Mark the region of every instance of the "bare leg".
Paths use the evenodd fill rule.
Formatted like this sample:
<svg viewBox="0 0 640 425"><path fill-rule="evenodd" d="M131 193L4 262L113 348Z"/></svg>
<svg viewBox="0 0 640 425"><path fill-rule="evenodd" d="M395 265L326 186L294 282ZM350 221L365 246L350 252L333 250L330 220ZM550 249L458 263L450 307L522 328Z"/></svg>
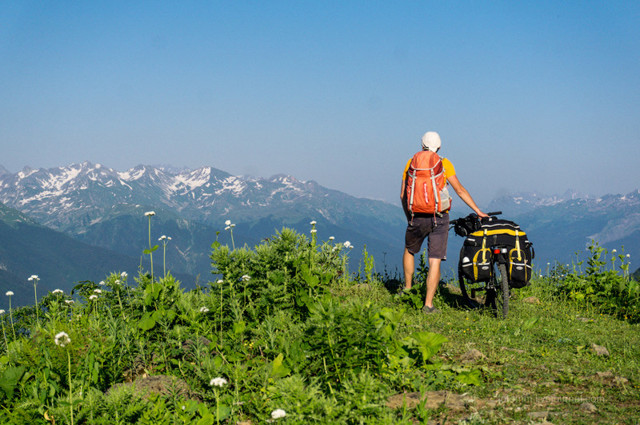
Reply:
<svg viewBox="0 0 640 425"><path fill-rule="evenodd" d="M405 248L403 256L403 264L405 279L405 289L409 290L412 286L412 278L414 273L415 265L414 255L412 254Z"/></svg>
<svg viewBox="0 0 640 425"><path fill-rule="evenodd" d="M427 288L425 302L425 306L429 307L429 308L433 307L433 299L435 295L440 278L440 273L441 259L429 258L429 269L427 279Z"/></svg>

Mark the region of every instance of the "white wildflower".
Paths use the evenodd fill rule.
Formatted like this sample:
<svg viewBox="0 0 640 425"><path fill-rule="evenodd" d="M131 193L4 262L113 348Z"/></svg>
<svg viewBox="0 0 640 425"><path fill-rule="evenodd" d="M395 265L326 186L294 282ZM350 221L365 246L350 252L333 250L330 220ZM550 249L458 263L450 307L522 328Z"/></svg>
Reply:
<svg viewBox="0 0 640 425"><path fill-rule="evenodd" d="M61 333L56 334L54 340L56 345L63 347L71 342L71 341L67 333L63 332L59 332Z"/></svg>
<svg viewBox="0 0 640 425"><path fill-rule="evenodd" d="M5 295L8 296L13 296L14 294L15 293L11 291L7 291Z"/></svg>
<svg viewBox="0 0 640 425"><path fill-rule="evenodd" d="M89 300L94 301L92 300L97 300L98 298L98 296L96 295L91 295L89 298Z"/></svg>
<svg viewBox="0 0 640 425"><path fill-rule="evenodd" d="M99 284L100 285L102 286L106 284L105 283L104 281L100 281Z"/></svg>
<svg viewBox="0 0 640 425"><path fill-rule="evenodd" d="M34 281L32 280L38 281L39 279L40 278L36 275L31 275L28 279L28 281Z"/></svg>
<svg viewBox="0 0 640 425"><path fill-rule="evenodd" d="M349 242L351 241L345 241L347 242L343 242L345 243L343 244L345 248L352 249L353 247L353 245Z"/></svg>
<svg viewBox="0 0 640 425"><path fill-rule="evenodd" d="M74 302L73 300L65 300L65 303L70 305L71 304L75 303Z"/></svg>
<svg viewBox="0 0 640 425"><path fill-rule="evenodd" d="M102 292L103 291L99 289L95 289L93 292L97 294L101 294Z"/></svg>
<svg viewBox="0 0 640 425"><path fill-rule="evenodd" d="M630 254L626 254L626 257L629 258L630 258Z"/></svg>
<svg viewBox="0 0 640 425"><path fill-rule="evenodd" d="M218 284L222 284L224 281L222 279L218 279L216 283Z"/></svg>
<svg viewBox="0 0 640 425"><path fill-rule="evenodd" d="M52 291L52 294L61 294L64 292L60 289L54 289L56 290Z"/></svg>
<svg viewBox="0 0 640 425"><path fill-rule="evenodd" d="M330 236L329 239L329 241L331 241L335 240L335 237L334 236Z"/></svg>
<svg viewBox="0 0 640 425"><path fill-rule="evenodd" d="M0 315L4 314L5 312L5 310L1 309L0 310Z"/></svg>
<svg viewBox="0 0 640 425"><path fill-rule="evenodd" d="M121 278L123 279L127 278L128 275L126 271L125 273L124 270L121 274Z"/></svg>
<svg viewBox="0 0 640 425"><path fill-rule="evenodd" d="M277 419L282 418L286 416L286 412L282 409L275 409L271 414L272 419Z"/></svg>
<svg viewBox="0 0 640 425"><path fill-rule="evenodd" d="M617 249L613 249L612 252L613 253L617 253Z"/></svg>
<svg viewBox="0 0 640 425"><path fill-rule="evenodd" d="M148 217L154 216L155 214L155 212L153 211L147 211L149 212L145 212L144 215Z"/></svg>
<svg viewBox="0 0 640 425"><path fill-rule="evenodd" d="M209 386L210 385L211 386L222 387L228 383L228 382L225 378L219 377L211 379Z"/></svg>
<svg viewBox="0 0 640 425"><path fill-rule="evenodd" d="M158 241L161 241L167 238L166 235L162 235L162 236L158 238Z"/></svg>
<svg viewBox="0 0 640 425"><path fill-rule="evenodd" d="M201 313L205 313L209 312L209 309L206 307L204 306L199 309L199 310Z"/></svg>
<svg viewBox="0 0 640 425"><path fill-rule="evenodd" d="M245 274L246 275L243 275L241 279L244 281L248 281L252 278L250 276Z"/></svg>
<svg viewBox="0 0 640 425"><path fill-rule="evenodd" d="M315 229L313 229L309 232L313 234L317 232L317 230Z"/></svg>
<svg viewBox="0 0 640 425"><path fill-rule="evenodd" d="M115 285L120 285L121 283L122 282L118 279L117 278L114 282Z"/></svg>
<svg viewBox="0 0 640 425"><path fill-rule="evenodd" d="M316 221L314 220L310 222L310 225L316 225Z"/></svg>
<svg viewBox="0 0 640 425"><path fill-rule="evenodd" d="M225 223L226 226L230 226L232 224L231 221L232 220L226 220Z"/></svg>
<svg viewBox="0 0 640 425"><path fill-rule="evenodd" d="M230 226L226 226L225 229L226 230L230 230L231 227Z"/></svg>

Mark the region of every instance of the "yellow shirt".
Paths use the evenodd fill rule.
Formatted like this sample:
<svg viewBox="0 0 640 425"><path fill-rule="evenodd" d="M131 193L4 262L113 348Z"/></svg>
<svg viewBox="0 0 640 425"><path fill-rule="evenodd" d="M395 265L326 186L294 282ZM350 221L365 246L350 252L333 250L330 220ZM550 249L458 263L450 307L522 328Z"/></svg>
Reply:
<svg viewBox="0 0 640 425"><path fill-rule="evenodd" d="M455 175L456 174L455 169L451 162L446 158L441 158L444 170L445 180L446 180ZM410 166L412 158L411 157L408 161L404 170L403 177L403 186L406 179L407 172Z"/></svg>

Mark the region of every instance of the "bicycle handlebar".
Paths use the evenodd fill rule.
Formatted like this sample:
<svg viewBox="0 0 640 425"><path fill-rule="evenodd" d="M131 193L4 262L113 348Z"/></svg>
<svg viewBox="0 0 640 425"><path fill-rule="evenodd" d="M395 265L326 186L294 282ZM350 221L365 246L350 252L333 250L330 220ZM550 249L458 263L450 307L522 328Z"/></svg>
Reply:
<svg viewBox="0 0 640 425"><path fill-rule="evenodd" d="M469 216L459 218L454 220L450 220L450 225L453 226L457 224L458 222L462 222L466 220L479 220L483 219L479 217L474 213L472 213L468 215ZM494 212L490 212L486 214L491 217L497 216L502 214L502 211L496 211Z"/></svg>

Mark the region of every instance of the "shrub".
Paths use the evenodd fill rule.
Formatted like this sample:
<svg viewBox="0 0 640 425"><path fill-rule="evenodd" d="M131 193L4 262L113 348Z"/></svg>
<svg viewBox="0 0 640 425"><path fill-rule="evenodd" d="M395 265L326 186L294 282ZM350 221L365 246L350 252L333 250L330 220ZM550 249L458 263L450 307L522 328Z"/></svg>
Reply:
<svg viewBox="0 0 640 425"><path fill-rule="evenodd" d="M555 289L556 294L565 296L578 303L594 306L601 311L635 323L640 322L640 284L628 275L629 264L628 257L623 253L617 254L616 249L610 253L593 240L588 248L589 255L586 261L587 267L584 275L576 267L572 270L565 266L556 265L550 274L551 279L556 282ZM582 266L585 262L579 261L576 266Z"/></svg>

